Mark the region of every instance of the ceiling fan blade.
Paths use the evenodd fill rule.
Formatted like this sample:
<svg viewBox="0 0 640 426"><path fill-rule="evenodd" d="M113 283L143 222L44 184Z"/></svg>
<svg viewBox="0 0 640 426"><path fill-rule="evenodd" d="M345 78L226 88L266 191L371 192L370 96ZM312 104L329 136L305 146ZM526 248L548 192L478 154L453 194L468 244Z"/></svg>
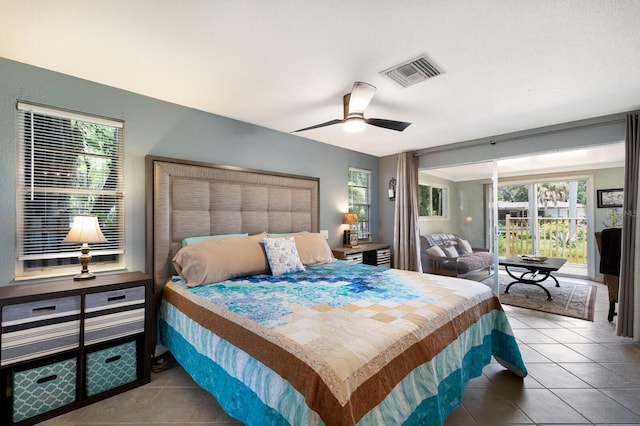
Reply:
<svg viewBox="0 0 640 426"><path fill-rule="evenodd" d="M341 123L344 121L339 119L335 119L330 121L304 128L292 131L291 133L299 132L318 128L336 124Z"/></svg>
<svg viewBox="0 0 640 426"><path fill-rule="evenodd" d="M375 94L376 87L367 83L361 82L356 81L353 86L350 96L348 106L348 113L351 114L355 113L359 114L363 114L366 108Z"/></svg>
<svg viewBox="0 0 640 426"><path fill-rule="evenodd" d="M407 122L403 122L391 120L371 118L367 118L369 119L365 119L366 123L375 126L387 129L398 131L402 131L406 129L411 123Z"/></svg>

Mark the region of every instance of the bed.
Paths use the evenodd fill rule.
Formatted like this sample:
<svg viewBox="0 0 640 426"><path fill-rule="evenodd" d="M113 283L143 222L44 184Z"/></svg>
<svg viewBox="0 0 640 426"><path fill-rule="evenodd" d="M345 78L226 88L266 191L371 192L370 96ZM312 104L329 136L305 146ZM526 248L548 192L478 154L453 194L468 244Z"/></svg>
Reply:
<svg viewBox="0 0 640 426"><path fill-rule="evenodd" d="M507 319L498 300L488 287L468 280L362 265L333 259L326 241L318 233L319 179L173 160L159 157L147 157L148 270L153 272L159 305L160 340L197 383L212 394L228 414L248 425L321 425L442 424L447 415L460 404L467 380L479 375L492 358L521 378L528 374Z"/></svg>

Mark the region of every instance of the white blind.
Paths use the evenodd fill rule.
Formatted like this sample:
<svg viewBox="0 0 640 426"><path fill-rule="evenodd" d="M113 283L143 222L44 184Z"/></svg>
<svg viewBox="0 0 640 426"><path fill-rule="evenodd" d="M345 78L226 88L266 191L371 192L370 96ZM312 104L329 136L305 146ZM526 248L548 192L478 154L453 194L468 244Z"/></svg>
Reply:
<svg viewBox="0 0 640 426"><path fill-rule="evenodd" d="M24 103L18 103L18 163L19 169L18 192L18 250L16 276L29 275L29 271L55 268L76 263L80 247L76 244L62 243L76 214L91 213L97 215L102 232L109 242L91 245L92 262L119 262L124 250L123 182L123 122Z"/></svg>
<svg viewBox="0 0 640 426"><path fill-rule="evenodd" d="M348 176L348 192L349 212L357 214L359 222L357 226L358 236L359 240L367 240L371 238L370 214L371 208L371 171L353 167L349 167Z"/></svg>

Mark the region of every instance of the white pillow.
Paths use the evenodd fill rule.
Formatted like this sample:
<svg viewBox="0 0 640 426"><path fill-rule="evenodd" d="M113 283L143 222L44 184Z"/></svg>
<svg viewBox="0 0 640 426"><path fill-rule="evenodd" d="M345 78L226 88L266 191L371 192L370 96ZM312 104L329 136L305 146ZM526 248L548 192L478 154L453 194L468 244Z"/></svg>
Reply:
<svg viewBox="0 0 640 426"><path fill-rule="evenodd" d="M427 254L428 254L432 256L442 257L446 257L446 256L442 249L438 246L432 246L427 249Z"/></svg>
<svg viewBox="0 0 640 426"><path fill-rule="evenodd" d="M272 238L264 238L263 242L268 262L273 276L278 276L290 272L306 270L299 257L294 238L291 236L290 237Z"/></svg>
<svg viewBox="0 0 640 426"><path fill-rule="evenodd" d="M466 240L458 238L457 240L459 246L462 253L467 254L472 254L473 252L472 248L469 242Z"/></svg>
<svg viewBox="0 0 640 426"><path fill-rule="evenodd" d="M442 248L446 256L452 258L456 258L458 255L458 253L455 247L456 246L447 246Z"/></svg>

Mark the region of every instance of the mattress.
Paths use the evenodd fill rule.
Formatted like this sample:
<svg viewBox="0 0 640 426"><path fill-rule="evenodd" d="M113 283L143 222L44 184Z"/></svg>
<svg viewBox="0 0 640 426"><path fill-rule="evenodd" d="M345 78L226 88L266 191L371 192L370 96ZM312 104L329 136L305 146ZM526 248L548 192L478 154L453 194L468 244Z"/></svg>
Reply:
<svg viewBox="0 0 640 426"><path fill-rule="evenodd" d="M487 286L468 280L336 261L275 277L264 274L189 288L177 277L166 285L161 306L160 323L162 342L197 383L214 395L228 414L247 424L319 425L442 424L447 415L460 404L466 382L479 374L492 357L521 378L528 374L506 316L496 296Z"/></svg>

